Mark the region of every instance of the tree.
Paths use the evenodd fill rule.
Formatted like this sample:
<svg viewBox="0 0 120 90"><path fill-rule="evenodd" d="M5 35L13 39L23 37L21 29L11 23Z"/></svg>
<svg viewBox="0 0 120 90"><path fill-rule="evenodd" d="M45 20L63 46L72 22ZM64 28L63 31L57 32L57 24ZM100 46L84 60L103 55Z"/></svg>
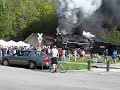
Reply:
<svg viewBox="0 0 120 90"><path fill-rule="evenodd" d="M52 1L46 0L0 0L0 37L7 40L11 39L16 40L23 40L32 33L41 33L41 32L45 34L53 34L53 33L56 29L58 25L57 16L56 7L57 9L57 1L55 0L50 0Z"/></svg>
<svg viewBox="0 0 120 90"><path fill-rule="evenodd" d="M120 31L117 30L117 28L115 28L111 30L110 33L103 37L104 40L113 44L114 45L120 45Z"/></svg>

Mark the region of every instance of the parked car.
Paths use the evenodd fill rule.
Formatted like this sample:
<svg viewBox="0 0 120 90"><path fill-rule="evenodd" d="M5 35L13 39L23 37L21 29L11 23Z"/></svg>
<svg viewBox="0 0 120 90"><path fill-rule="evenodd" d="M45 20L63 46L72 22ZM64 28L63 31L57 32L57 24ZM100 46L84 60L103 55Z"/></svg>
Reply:
<svg viewBox="0 0 120 90"><path fill-rule="evenodd" d="M23 65L27 66L31 69L34 69L39 66L43 66L41 65L43 64L45 60L49 60L50 62L50 60L44 52L35 50L22 50L18 51L16 54L9 56L3 56L1 62L4 66L13 65Z"/></svg>

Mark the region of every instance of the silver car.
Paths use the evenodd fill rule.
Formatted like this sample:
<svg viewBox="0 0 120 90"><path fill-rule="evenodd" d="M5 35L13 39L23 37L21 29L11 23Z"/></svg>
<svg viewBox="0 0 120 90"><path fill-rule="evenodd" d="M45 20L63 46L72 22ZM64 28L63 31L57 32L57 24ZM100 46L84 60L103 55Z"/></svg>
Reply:
<svg viewBox="0 0 120 90"><path fill-rule="evenodd" d="M22 50L18 51L16 54L9 56L3 56L1 60L1 62L4 66L13 65L22 65L29 66L30 69L34 69L38 66L42 66L42 65L44 62L44 60L50 60L44 52L35 50Z"/></svg>

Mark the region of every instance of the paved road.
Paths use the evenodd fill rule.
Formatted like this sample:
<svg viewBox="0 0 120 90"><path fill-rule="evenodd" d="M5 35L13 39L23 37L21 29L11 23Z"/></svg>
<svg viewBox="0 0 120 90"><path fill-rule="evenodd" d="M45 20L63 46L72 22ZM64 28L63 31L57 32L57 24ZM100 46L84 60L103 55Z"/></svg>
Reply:
<svg viewBox="0 0 120 90"><path fill-rule="evenodd" d="M43 72L40 70L33 71L33 70L26 69L22 68L10 67L0 66L0 90L120 90L120 70L115 71L115 70L108 72L107 72L102 69L103 70L94 69L90 71L85 70L81 71L69 71L66 73L55 73Z"/></svg>

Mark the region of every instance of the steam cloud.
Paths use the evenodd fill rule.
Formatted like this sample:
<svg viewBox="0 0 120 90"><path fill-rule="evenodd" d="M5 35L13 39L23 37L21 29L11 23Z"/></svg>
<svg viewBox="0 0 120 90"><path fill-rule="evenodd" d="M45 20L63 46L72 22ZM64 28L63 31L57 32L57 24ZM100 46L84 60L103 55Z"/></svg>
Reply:
<svg viewBox="0 0 120 90"><path fill-rule="evenodd" d="M100 35L105 33L107 32L109 28L120 25L120 9L119 11L120 5L120 0L59 0L60 7L59 5L57 12L58 10L59 22L59 28L58 26L57 31L62 33L63 34L71 34L75 33L80 34L84 31L88 31L91 32L96 35Z"/></svg>

